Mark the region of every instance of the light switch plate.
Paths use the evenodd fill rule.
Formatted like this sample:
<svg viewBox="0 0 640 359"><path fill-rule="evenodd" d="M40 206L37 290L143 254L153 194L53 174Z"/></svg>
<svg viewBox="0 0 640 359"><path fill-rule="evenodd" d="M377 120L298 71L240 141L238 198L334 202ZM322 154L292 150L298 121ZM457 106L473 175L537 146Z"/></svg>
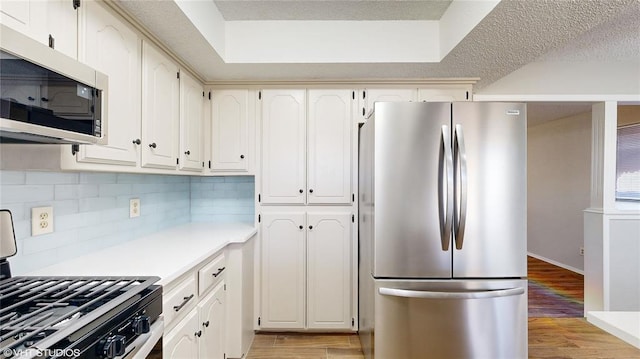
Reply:
<svg viewBox="0 0 640 359"><path fill-rule="evenodd" d="M53 207L35 207L31 209L32 229L31 235L34 236L51 233L54 231Z"/></svg>
<svg viewBox="0 0 640 359"><path fill-rule="evenodd" d="M138 198L133 198L135 199L130 199L130 218L140 217L140 199Z"/></svg>

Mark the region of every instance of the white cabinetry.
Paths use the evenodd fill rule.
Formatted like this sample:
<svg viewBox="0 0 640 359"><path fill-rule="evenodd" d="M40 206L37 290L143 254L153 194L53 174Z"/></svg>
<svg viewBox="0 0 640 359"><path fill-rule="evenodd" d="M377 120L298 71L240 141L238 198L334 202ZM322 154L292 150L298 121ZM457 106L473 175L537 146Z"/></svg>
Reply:
<svg viewBox="0 0 640 359"><path fill-rule="evenodd" d="M352 180L351 173L352 114L353 110L353 90L308 90L309 107L308 124L307 181L307 204L343 204L350 203L352 194L351 187Z"/></svg>
<svg viewBox="0 0 640 359"><path fill-rule="evenodd" d="M262 214L262 287L261 329L351 329L352 314L351 307L351 259L352 235L351 214L344 212L307 213L300 212L275 212Z"/></svg>
<svg viewBox="0 0 640 359"><path fill-rule="evenodd" d="M261 301L262 307L260 324L262 328L301 329L305 327L304 317L305 313L306 253L304 212L294 212L290 213L280 213L262 214L262 278Z"/></svg>
<svg viewBox="0 0 640 359"><path fill-rule="evenodd" d="M212 90L211 95L211 139L210 168L212 172L224 172L228 171L241 172L249 172L249 165L253 160L254 154L249 152L249 90Z"/></svg>
<svg viewBox="0 0 640 359"><path fill-rule="evenodd" d="M466 101L471 101L471 85L451 85L447 86L435 86L427 88L418 88L418 101L425 102L443 102Z"/></svg>
<svg viewBox="0 0 640 359"><path fill-rule="evenodd" d="M78 15L73 0L2 0L0 4L0 22L16 30L73 58L77 58Z"/></svg>
<svg viewBox="0 0 640 359"><path fill-rule="evenodd" d="M351 178L352 119L354 107L354 92L350 90L306 90L265 90L263 94L262 113L262 188L260 201L265 204L351 204ZM309 110L307 115L307 97L309 105Z"/></svg>
<svg viewBox="0 0 640 359"><path fill-rule="evenodd" d="M139 148L141 125L141 39L125 22L98 3L93 1L83 2L85 18L82 29L82 39L80 47L80 60L106 74L109 80L109 86L107 90L108 145L102 146L93 145L89 146L81 146L77 159L80 162L106 163L133 166L138 165L140 157Z"/></svg>
<svg viewBox="0 0 640 359"><path fill-rule="evenodd" d="M366 118L373 109L375 102L401 102L416 101L417 93L417 88L400 88L380 89L377 88L373 89L368 89L360 91L359 95L363 102L363 109L361 115Z"/></svg>
<svg viewBox="0 0 640 359"><path fill-rule="evenodd" d="M178 161L179 137L178 133L179 123L179 67L165 55L146 41L143 41L142 62L142 167L166 168L175 169Z"/></svg>
<svg viewBox="0 0 640 359"><path fill-rule="evenodd" d="M210 294L203 299L198 306L198 313L200 320L201 329L201 334L198 338L199 344L199 358L204 359L225 359L225 309L226 305L225 284L222 280Z"/></svg>
<svg viewBox="0 0 640 359"><path fill-rule="evenodd" d="M352 230L351 215L347 213L329 213L307 213L307 324L307 328L322 329L343 329L351 327L351 236Z"/></svg>
<svg viewBox="0 0 640 359"><path fill-rule="evenodd" d="M306 162L306 101L305 90L263 90L262 102L262 185L261 202L273 204L283 203L298 204L305 204L306 194L305 172Z"/></svg>
<svg viewBox="0 0 640 359"><path fill-rule="evenodd" d="M179 160L180 169L194 171L202 171L204 158L203 153L203 138L204 96L203 86L196 80L185 72L182 72L180 77L180 162Z"/></svg>
<svg viewBox="0 0 640 359"><path fill-rule="evenodd" d="M168 333L163 337L163 358L198 358L198 338L199 325L199 319L197 311L193 310Z"/></svg>

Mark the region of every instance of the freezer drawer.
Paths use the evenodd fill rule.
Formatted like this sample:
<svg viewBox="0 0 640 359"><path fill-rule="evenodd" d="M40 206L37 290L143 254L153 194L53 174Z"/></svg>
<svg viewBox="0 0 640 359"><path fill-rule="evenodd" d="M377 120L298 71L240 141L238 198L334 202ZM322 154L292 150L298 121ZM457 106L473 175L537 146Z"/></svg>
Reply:
<svg viewBox="0 0 640 359"><path fill-rule="evenodd" d="M399 281L377 280L375 286L374 300L375 314L373 334L374 344L372 349L375 359L407 358L406 359L436 358L477 359L506 359L527 358L527 280L429 281ZM366 353L366 357L370 359L372 353Z"/></svg>

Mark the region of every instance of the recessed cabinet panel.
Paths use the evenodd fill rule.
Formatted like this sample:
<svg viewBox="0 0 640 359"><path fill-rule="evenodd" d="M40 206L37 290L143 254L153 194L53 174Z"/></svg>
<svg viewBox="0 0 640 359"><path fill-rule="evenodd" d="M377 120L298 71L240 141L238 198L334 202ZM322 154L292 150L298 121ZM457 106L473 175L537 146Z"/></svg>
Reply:
<svg viewBox="0 0 640 359"><path fill-rule="evenodd" d="M262 173L262 203L283 203L300 204L305 203L306 193L305 168L306 164L305 148L306 120L305 90L264 90L263 94L262 107Z"/></svg>
<svg viewBox="0 0 640 359"><path fill-rule="evenodd" d="M198 337L196 333L199 331L199 320L197 311L194 309L167 334L163 337L163 358L198 358Z"/></svg>
<svg viewBox="0 0 640 359"><path fill-rule="evenodd" d="M202 335L199 339L200 343L199 348L199 359L224 359L225 355L225 308L226 298L224 280L214 289L212 293L202 300L198 306L198 310L200 321L199 323L200 327L198 330L202 330Z"/></svg>
<svg viewBox="0 0 640 359"><path fill-rule="evenodd" d="M307 215L308 241L308 279L307 283L308 289L307 302L308 328L321 329L345 329L351 327L351 229L351 216L347 213L315 213Z"/></svg>
<svg viewBox="0 0 640 359"><path fill-rule="evenodd" d="M176 169L179 137L178 131L179 117L179 89L178 68L173 62L147 42L143 40L142 97L142 163L142 167L152 167Z"/></svg>
<svg viewBox="0 0 640 359"><path fill-rule="evenodd" d="M80 60L108 75L107 107L108 123L108 145L102 146L95 145L87 146L80 146L80 151L77 158L79 162L107 163L134 166L138 164L140 156L140 145L136 144L140 138L141 122L141 41L137 34L121 20L97 2L88 1L83 3L86 18L84 22L83 37L80 47Z"/></svg>
<svg viewBox="0 0 640 359"><path fill-rule="evenodd" d="M212 141L211 154L211 169L215 171L247 171L249 162L248 139L248 90L217 90L212 93L212 115L211 137Z"/></svg>
<svg viewBox="0 0 640 359"><path fill-rule="evenodd" d="M351 125L352 107L352 90L309 90L308 145L308 170L307 203L312 204L347 204L351 202L351 147L352 140Z"/></svg>
<svg viewBox="0 0 640 359"><path fill-rule="evenodd" d="M180 113L181 111L180 120L180 168L185 170L202 171L203 152L202 131L203 127L204 105L204 97L203 86L196 80L185 72L182 72L180 82Z"/></svg>
<svg viewBox="0 0 640 359"><path fill-rule="evenodd" d="M262 276L261 280L262 292L262 313L261 328L270 328L301 329L305 327L304 319L305 313L305 255L306 251L305 240L305 226L303 213L274 213L262 215Z"/></svg>

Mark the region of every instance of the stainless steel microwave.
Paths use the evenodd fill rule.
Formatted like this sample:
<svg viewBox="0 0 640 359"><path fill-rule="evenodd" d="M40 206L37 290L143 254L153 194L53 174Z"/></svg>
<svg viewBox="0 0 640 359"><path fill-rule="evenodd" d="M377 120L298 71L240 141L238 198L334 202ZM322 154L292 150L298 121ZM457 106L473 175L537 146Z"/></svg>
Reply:
<svg viewBox="0 0 640 359"><path fill-rule="evenodd" d="M0 143L107 144L107 76L0 23Z"/></svg>

